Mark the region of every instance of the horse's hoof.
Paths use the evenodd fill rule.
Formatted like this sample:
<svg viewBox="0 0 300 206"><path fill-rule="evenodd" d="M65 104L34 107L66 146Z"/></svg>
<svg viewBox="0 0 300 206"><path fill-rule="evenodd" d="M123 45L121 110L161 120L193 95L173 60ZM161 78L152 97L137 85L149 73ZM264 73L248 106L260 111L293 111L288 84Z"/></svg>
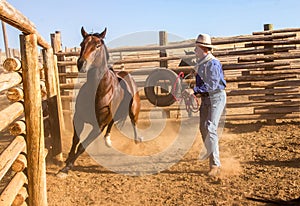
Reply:
<svg viewBox="0 0 300 206"><path fill-rule="evenodd" d="M112 143L109 137L106 137L105 139L105 143L107 147L112 147Z"/></svg>
<svg viewBox="0 0 300 206"><path fill-rule="evenodd" d="M111 146L112 148L112 144L111 141L105 141L106 146L110 148Z"/></svg>
<svg viewBox="0 0 300 206"><path fill-rule="evenodd" d="M68 173L60 171L56 174L57 177L63 179L67 177L68 175Z"/></svg>
<svg viewBox="0 0 300 206"><path fill-rule="evenodd" d="M143 137L137 137L139 138L135 139L135 143L137 144L143 142Z"/></svg>

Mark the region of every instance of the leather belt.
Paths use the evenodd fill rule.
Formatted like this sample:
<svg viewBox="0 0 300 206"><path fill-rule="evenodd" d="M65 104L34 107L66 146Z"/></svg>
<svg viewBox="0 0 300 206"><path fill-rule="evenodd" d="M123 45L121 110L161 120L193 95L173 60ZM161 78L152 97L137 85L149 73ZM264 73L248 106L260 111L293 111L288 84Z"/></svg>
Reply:
<svg viewBox="0 0 300 206"><path fill-rule="evenodd" d="M209 93L207 92L204 92L200 93L200 96L203 97L208 97L209 95Z"/></svg>
<svg viewBox="0 0 300 206"><path fill-rule="evenodd" d="M213 94L220 93L218 92L224 91L219 89L211 92L204 92L200 93L200 96L203 97L207 97Z"/></svg>

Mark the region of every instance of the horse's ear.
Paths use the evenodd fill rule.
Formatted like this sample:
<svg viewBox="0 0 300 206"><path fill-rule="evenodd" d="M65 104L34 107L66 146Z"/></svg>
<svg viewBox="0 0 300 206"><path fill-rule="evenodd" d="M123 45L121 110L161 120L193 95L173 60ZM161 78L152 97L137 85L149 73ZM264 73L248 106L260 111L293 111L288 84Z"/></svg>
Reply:
<svg viewBox="0 0 300 206"><path fill-rule="evenodd" d="M104 31L99 35L102 39L104 39L106 34L107 28L105 27Z"/></svg>
<svg viewBox="0 0 300 206"><path fill-rule="evenodd" d="M81 28L81 33L84 39L88 34L85 30L84 31L83 25Z"/></svg>

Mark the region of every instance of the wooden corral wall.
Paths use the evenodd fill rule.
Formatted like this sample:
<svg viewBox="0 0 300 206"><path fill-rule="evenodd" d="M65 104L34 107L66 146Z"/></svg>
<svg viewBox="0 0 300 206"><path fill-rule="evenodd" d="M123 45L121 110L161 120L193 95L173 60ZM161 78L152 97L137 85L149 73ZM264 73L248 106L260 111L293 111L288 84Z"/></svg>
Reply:
<svg viewBox="0 0 300 206"><path fill-rule="evenodd" d="M229 37L218 37L212 38L213 44L217 46L213 53L222 62L227 84L226 92L228 96L226 121L247 121L251 120L255 121L266 120L270 122L274 122L278 119L295 119L299 120L300 86L299 74L300 72L300 52L299 48L300 40L299 34L300 28L291 28L276 30L272 29L272 25L264 25L264 31L260 32L254 32L249 35L245 35ZM182 70L187 74L194 66L180 67L178 65L181 59L191 58L196 57L193 55L185 55L184 50L189 51L193 51L195 38L188 41L167 43L155 46L126 47L122 48L109 48L110 58L110 62L116 70L121 69L131 72L134 76L141 88L145 86L145 78L153 69L162 66L162 62L166 62L165 67L178 73ZM62 91L70 91L77 85L68 81L69 78L77 78L78 76L74 69L76 62L76 58L79 54L79 49L76 51L60 51L55 54L62 60L58 61L58 66L62 68L60 75L64 80L61 85ZM72 96L62 96L62 100L66 102L71 100ZM167 56L163 56L160 51L166 51ZM177 108L171 105L168 109L172 110ZM140 90L142 97L144 90Z"/></svg>
<svg viewBox="0 0 300 206"><path fill-rule="evenodd" d="M43 205L47 205L46 176L45 158L49 150L45 149L44 120L44 116L48 115L50 130L49 130L54 143L52 153L62 158L60 134L62 127L61 105L59 93L58 74L53 51L50 45L40 36L35 27L25 16L5 1L0 1L0 19L22 32L20 36L20 43L21 61L16 58L7 58L3 64L5 71L0 76L0 94L6 93L7 97L10 101L7 107L0 111L0 132L5 133L10 132L12 141L8 145L0 154L0 181L5 177L5 187L0 193L0 205L28 205L32 206ZM38 46L42 47L43 61L43 65L39 63ZM42 100L46 100L46 104L42 104ZM45 110L42 109L44 105L47 106Z"/></svg>

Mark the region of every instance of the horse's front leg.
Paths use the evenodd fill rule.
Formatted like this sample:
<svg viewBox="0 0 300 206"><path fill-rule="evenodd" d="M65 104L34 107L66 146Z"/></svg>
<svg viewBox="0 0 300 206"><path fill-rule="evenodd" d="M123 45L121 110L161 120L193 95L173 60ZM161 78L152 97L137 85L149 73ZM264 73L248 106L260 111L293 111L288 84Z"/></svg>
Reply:
<svg viewBox="0 0 300 206"><path fill-rule="evenodd" d="M107 128L106 132L104 136L105 143L107 147L112 147L112 144L110 136L110 132L114 122L115 121L111 120L108 125Z"/></svg>
<svg viewBox="0 0 300 206"><path fill-rule="evenodd" d="M74 162L73 160L76 153L76 148L78 147L80 140L78 133L80 134L82 132L84 124L82 121L76 121L76 127L75 124L74 119L73 121L73 132L72 145L69 153L67 158L65 162L66 163L65 167L62 168L57 175L58 177L62 177L61 178L66 176L69 170L70 170L73 168Z"/></svg>
<svg viewBox="0 0 300 206"><path fill-rule="evenodd" d="M66 166L62 169L61 169L57 175L58 177L63 178L67 176L69 170L70 170L73 168L75 160L83 153L89 144L97 138L100 134L102 130L100 130L97 126L93 128L93 129L89 134L87 138L81 143L79 143L79 138L77 135L76 131L74 131L73 144L70 152L68 157L66 161ZM76 134L77 138L75 140L75 136ZM76 152L75 153L76 146L77 148ZM78 137L78 142L77 140Z"/></svg>
<svg viewBox="0 0 300 206"><path fill-rule="evenodd" d="M71 160L70 160L73 164L75 161L85 150L101 133L105 127L107 125L105 125L99 129L97 126L94 126L92 130L87 137L82 143L80 143L75 154Z"/></svg>
<svg viewBox="0 0 300 206"><path fill-rule="evenodd" d="M72 146L68 155L68 157L65 162L66 163L66 167L71 168L73 167L72 161L71 161L75 155L76 151L77 146L78 147L80 140L75 130L75 126L74 128L74 133L72 142Z"/></svg>
<svg viewBox="0 0 300 206"><path fill-rule="evenodd" d="M134 134L134 140L136 144L142 142L143 140L143 139L140 135L139 137L137 133L136 122L132 119L131 118L131 123L133 128Z"/></svg>
<svg viewBox="0 0 300 206"><path fill-rule="evenodd" d="M79 144L79 138L76 132L74 131L73 141L72 142L72 146L70 151L68 155L68 157L65 162L66 163L65 167L62 168L57 175L57 176L62 177L64 177L68 172L68 171L72 169L74 164L74 161L72 161L75 155L75 152L76 148Z"/></svg>

